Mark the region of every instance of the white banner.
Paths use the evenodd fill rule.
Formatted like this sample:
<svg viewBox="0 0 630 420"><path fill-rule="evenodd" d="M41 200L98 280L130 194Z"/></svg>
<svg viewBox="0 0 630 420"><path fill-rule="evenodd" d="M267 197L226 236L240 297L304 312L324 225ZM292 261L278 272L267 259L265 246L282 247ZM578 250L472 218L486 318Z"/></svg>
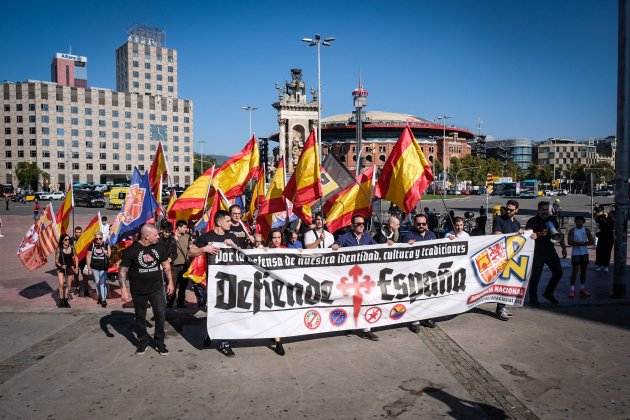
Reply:
<svg viewBox="0 0 630 420"><path fill-rule="evenodd" d="M365 246L329 250L255 249L243 251L229 248L222 248L217 255L208 257L208 307L207 328L211 339L243 339L283 337L376 327L461 313L483 303L498 302L513 305L523 305L533 259L534 241L529 238L531 231L523 234L482 236L459 240L446 239L408 244Z"/></svg>

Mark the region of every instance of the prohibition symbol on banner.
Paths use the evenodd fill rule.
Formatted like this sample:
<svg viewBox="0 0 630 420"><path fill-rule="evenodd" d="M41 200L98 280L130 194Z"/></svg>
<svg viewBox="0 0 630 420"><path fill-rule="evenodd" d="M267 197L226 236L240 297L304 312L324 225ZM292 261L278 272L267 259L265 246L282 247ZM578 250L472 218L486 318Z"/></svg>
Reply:
<svg viewBox="0 0 630 420"><path fill-rule="evenodd" d="M403 316L406 312L406 308L405 305L399 303L399 304L394 305L389 314L390 318L394 320L397 320L403 317Z"/></svg>
<svg viewBox="0 0 630 420"><path fill-rule="evenodd" d="M365 316L364 315L365 319L368 323L374 323L378 321L381 318L382 314L382 310L378 307L371 307L366 311Z"/></svg>
<svg viewBox="0 0 630 420"><path fill-rule="evenodd" d="M306 312L304 316L304 322L305 326L309 329L315 329L319 327L321 323L321 317L320 313L316 310L311 309Z"/></svg>

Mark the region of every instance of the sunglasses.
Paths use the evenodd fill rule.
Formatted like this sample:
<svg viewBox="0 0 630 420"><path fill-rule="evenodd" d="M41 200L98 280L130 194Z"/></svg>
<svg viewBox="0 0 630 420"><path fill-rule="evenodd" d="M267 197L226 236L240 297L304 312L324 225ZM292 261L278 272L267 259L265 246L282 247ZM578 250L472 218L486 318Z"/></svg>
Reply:
<svg viewBox="0 0 630 420"><path fill-rule="evenodd" d="M63 238L63 242L68 242L71 240L69 238L65 238L64 240Z"/></svg>
<svg viewBox="0 0 630 420"><path fill-rule="evenodd" d="M102 240L104 238L100 237L97 237L94 239L98 240Z"/></svg>

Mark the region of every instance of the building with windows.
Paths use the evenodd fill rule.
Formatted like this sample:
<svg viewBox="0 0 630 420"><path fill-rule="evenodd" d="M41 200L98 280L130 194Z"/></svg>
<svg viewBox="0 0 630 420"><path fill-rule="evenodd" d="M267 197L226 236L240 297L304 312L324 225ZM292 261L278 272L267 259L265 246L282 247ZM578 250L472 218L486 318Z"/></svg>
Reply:
<svg viewBox="0 0 630 420"><path fill-rule="evenodd" d="M538 165L550 165L554 167L554 173L561 173L567 171L571 165L576 164L587 166L592 166L597 160L596 146L593 141L583 142L578 142L572 139L567 139L551 138L538 144Z"/></svg>
<svg viewBox="0 0 630 420"><path fill-rule="evenodd" d="M191 184L193 176L193 102L168 93L168 87L160 94L155 85L149 89L115 91L103 88L73 86L62 83L28 80L23 82L3 82L0 97L0 131L4 136L0 143L0 181L18 186L15 170L19 161L34 162L49 175L49 179L40 179L37 187L65 190L69 183L106 183L129 180L134 165L145 171L150 167L157 144L161 140L172 174L172 182L181 186ZM124 43L123 47L131 51L133 59L134 43L141 51L147 43L156 56L143 61L143 66L150 64L152 73L157 75L158 55L154 41L146 37ZM168 57L177 58L173 49L159 56L163 70L170 64L176 69L176 62L170 63ZM173 82L173 93L178 92ZM123 77L117 73L117 81ZM163 44L163 35L159 37Z"/></svg>
<svg viewBox="0 0 630 420"><path fill-rule="evenodd" d="M615 168L616 146L616 136L607 136L609 137L593 139L593 143L595 144L598 162L605 162L611 165L613 169Z"/></svg>
<svg viewBox="0 0 630 420"><path fill-rule="evenodd" d="M486 142L486 157L504 161L512 161L522 169L526 171L533 162L533 141L526 139L500 139Z"/></svg>
<svg viewBox="0 0 630 420"><path fill-rule="evenodd" d="M87 79L87 58L83 56L79 56L63 53L56 53L51 64L51 80L59 85L84 88L87 88L88 84Z"/></svg>

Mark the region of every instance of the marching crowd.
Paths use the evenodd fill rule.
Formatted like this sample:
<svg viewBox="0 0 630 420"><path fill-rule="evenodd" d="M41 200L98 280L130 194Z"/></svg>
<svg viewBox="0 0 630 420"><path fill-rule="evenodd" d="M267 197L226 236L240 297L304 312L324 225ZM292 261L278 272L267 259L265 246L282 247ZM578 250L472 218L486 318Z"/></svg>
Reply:
<svg viewBox="0 0 630 420"><path fill-rule="evenodd" d="M145 353L150 341L146 320L146 311L150 304L153 309L155 323L154 344L160 354L169 354L164 342L164 327L166 308L185 308L189 279L184 276L193 258L204 253L217 254L218 248L212 244L221 243L243 249L264 247L301 249L328 248L335 250L344 247L379 244L412 243L445 237L452 240L466 238L470 235L464 228L464 217L450 215L447 232L439 231L431 220L435 217L425 207L425 212L408 216L411 225L401 229L401 215L393 211L383 225L368 226L369 220L359 215L353 215L350 226L335 235L328 231L321 213L314 215L312 224L307 226L299 222L284 229L273 229L266 239L259 233L251 233L249 228L242 220L242 208L234 203L228 211L218 210L214 216L214 228L206 233L197 233L183 220L177 221L174 226L169 220L162 220L159 225L145 224L137 234L112 247L108 244L109 226L104 216L101 231L97 233L85 259L79 261L72 246L82 234L82 227L75 227L73 236L62 235L55 259L59 284L58 307L70 307L68 300L73 294L88 297L91 290L87 278L92 277L95 284L97 303L103 307L107 307L109 275L117 278L125 307L134 307L138 340L137 354ZM552 274L542 296L553 305L559 304L554 292L564 273L555 246L560 245L562 258L567 257L567 247L556 216L552 214L549 201L538 202L537 214L529 219L523 227L516 218L520 204L515 200L508 200L493 221L491 234L513 234L532 229L535 246L529 289L529 306L539 306L538 287L545 264ZM580 282L579 294L583 299L590 296L586 283L588 259L588 246L594 244L595 236L585 225L583 216L575 216L575 226L568 231L567 242L572 248L569 299L576 296L575 286L579 276ZM597 221L600 225L597 249L597 271L607 269L612 245L611 216L600 211ZM198 284L192 284L198 307L203 309L207 303L205 289ZM435 320L428 319L410 323L408 328L417 334L421 326L435 328ZM505 306L497 303L496 317L507 322L511 315ZM224 340L217 347L227 357L235 356L230 343ZM367 329L359 332L360 337L377 341L379 336ZM473 234L485 234L486 215L482 212L476 222L484 224L484 230L476 229ZM274 340L276 353L283 355L282 341L279 337ZM206 337L205 345L211 345L210 337Z"/></svg>

